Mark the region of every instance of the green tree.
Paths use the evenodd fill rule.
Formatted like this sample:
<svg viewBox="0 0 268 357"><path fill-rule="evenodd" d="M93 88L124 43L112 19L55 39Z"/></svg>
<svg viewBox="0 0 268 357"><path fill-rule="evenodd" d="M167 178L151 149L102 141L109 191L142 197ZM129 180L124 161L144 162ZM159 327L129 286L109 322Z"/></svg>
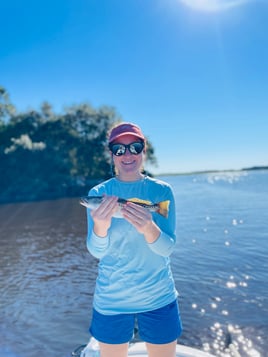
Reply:
<svg viewBox="0 0 268 357"><path fill-rule="evenodd" d="M0 182L2 190L0 194L0 202L23 200L28 200L85 194L90 186L102 180L111 176L111 156L107 148L107 133L114 124L122 121L114 108L105 106L97 109L85 103L67 107L62 114L55 114L50 104L44 101L40 111L31 111L10 116L8 120L3 121L0 130L0 159L1 171ZM154 165L156 161L152 144L148 140L147 149L147 160Z"/></svg>
<svg viewBox="0 0 268 357"><path fill-rule="evenodd" d="M0 125L3 125L5 120L7 120L14 115L16 111L15 107L10 101L9 95L5 88L2 86L0 86Z"/></svg>

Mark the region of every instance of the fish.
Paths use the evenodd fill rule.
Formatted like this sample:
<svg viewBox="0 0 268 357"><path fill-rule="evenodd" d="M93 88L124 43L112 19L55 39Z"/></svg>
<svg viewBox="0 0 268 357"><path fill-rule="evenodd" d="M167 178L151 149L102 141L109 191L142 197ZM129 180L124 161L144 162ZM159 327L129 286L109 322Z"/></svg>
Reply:
<svg viewBox="0 0 268 357"><path fill-rule="evenodd" d="M118 198L119 207L121 207L129 202L131 202L143 207L147 209L151 212L155 212L166 218L168 217L170 200L169 202L169 200L162 201L158 203L152 203L151 201L143 200L136 198L128 199ZM80 204L86 207L91 209L95 209L100 205L103 200L104 196L84 196L80 198ZM118 218L122 218L122 216L119 211L114 216Z"/></svg>

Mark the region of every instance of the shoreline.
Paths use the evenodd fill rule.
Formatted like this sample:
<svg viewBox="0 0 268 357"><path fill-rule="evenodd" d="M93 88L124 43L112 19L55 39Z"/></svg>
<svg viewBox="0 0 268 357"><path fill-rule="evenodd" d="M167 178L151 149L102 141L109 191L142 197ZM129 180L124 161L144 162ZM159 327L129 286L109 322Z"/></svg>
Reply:
<svg viewBox="0 0 268 357"><path fill-rule="evenodd" d="M163 173L155 174L153 175L157 177L162 176L169 176L188 175L204 174L213 173L220 173L235 172L254 171L268 170L268 166L253 166L253 167L238 169L233 169L215 170L210 170L192 171L187 172L169 173Z"/></svg>

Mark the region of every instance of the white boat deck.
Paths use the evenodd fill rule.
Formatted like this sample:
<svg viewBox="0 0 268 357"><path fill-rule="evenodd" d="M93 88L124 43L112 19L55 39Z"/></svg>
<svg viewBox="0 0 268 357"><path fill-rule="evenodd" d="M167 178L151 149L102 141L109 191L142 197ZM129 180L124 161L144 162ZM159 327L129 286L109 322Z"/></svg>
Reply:
<svg viewBox="0 0 268 357"><path fill-rule="evenodd" d="M176 357L215 357L215 356L203 351L197 350L197 349L181 345L178 344L176 350ZM128 354L128 356L136 357L141 356L148 357L146 350L145 343L141 342L137 342L130 346Z"/></svg>
<svg viewBox="0 0 268 357"><path fill-rule="evenodd" d="M86 357L99 356L99 350L98 343L95 339L91 339L87 345L83 345L79 347L74 351L72 352L72 356L82 357ZM178 344L177 343L176 350L176 357L216 357L216 356L198 349ZM135 357L148 357L146 346L144 342L134 342L130 344L128 352L128 356Z"/></svg>

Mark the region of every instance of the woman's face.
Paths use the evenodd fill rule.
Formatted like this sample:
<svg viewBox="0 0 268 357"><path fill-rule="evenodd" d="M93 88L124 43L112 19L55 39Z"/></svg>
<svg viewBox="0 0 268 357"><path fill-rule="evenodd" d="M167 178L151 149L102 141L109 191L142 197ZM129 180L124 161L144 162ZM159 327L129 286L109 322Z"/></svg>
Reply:
<svg viewBox="0 0 268 357"><path fill-rule="evenodd" d="M127 148L126 151L123 155L119 156L113 155L113 159L116 170L118 173L118 178L125 181L135 181L141 177L141 171L143 163L143 159L144 151L137 155L131 154ZM126 135L121 138L117 139L114 143L118 143L127 145L134 142L141 141L133 135Z"/></svg>

